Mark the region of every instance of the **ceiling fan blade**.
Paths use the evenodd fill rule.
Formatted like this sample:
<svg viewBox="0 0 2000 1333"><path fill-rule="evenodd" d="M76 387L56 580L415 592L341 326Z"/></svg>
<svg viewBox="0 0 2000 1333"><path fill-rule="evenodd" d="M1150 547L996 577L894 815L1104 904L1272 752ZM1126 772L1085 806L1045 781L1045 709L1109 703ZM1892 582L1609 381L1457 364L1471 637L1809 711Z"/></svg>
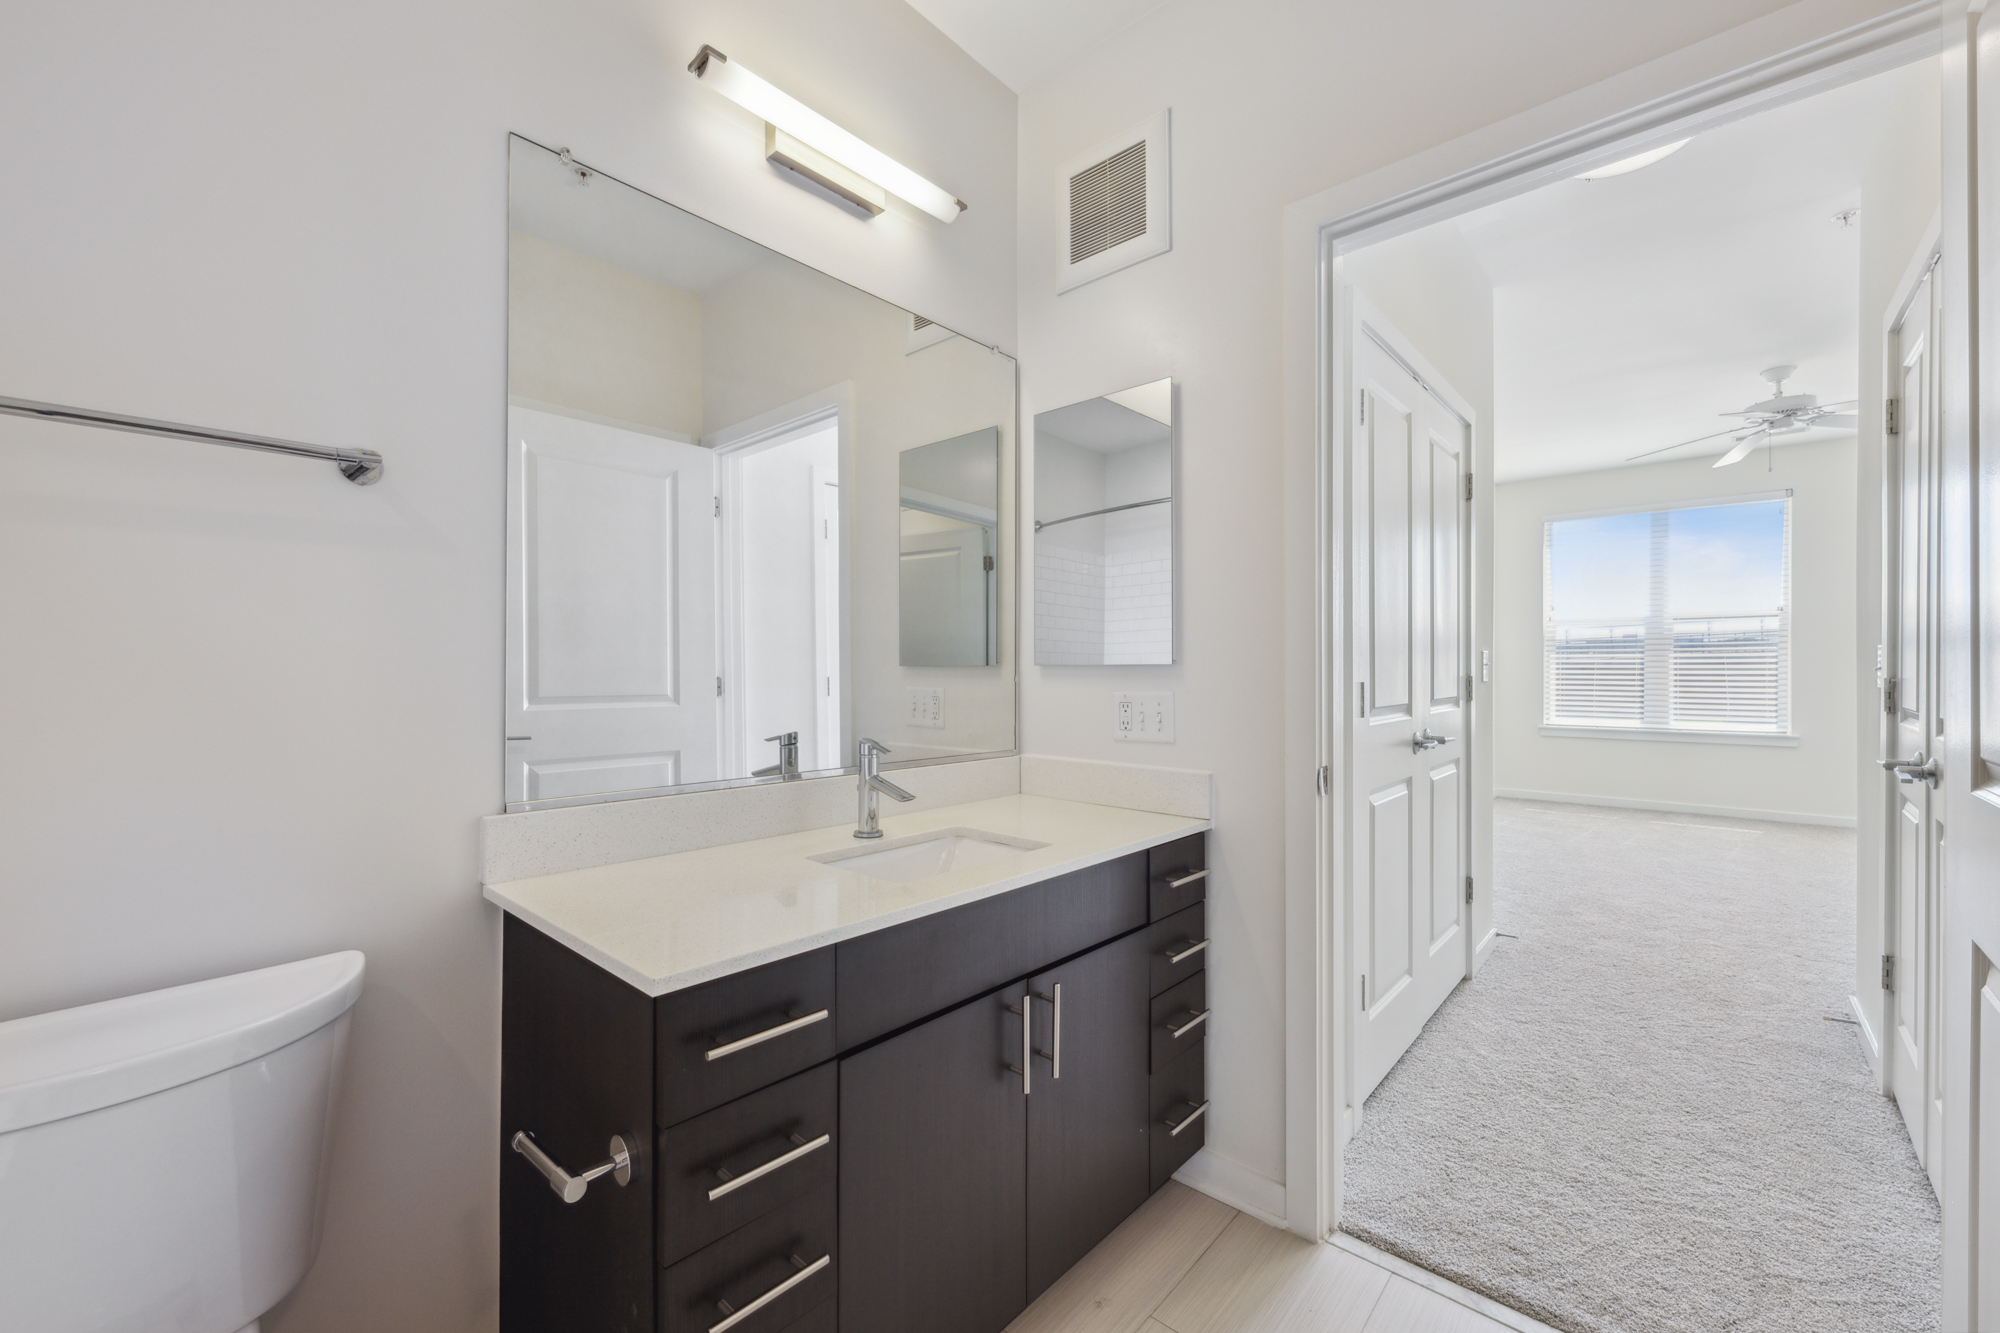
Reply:
<svg viewBox="0 0 2000 1333"><path fill-rule="evenodd" d="M1732 449L1719 458L1711 467L1718 468L1730 465L1740 461L1751 451L1757 441L1768 434L1768 430L1760 429L1740 438Z"/></svg>
<svg viewBox="0 0 2000 1333"><path fill-rule="evenodd" d="M1835 410L1853 407L1858 405L1858 400L1842 400L1842 401L1820 405L1823 410Z"/></svg>
<svg viewBox="0 0 2000 1333"><path fill-rule="evenodd" d="M1815 428L1857 429L1859 418L1853 414L1826 414L1814 418L1809 424Z"/></svg>
<svg viewBox="0 0 2000 1333"><path fill-rule="evenodd" d="M1628 457L1627 461L1631 461L1688 445L1736 433L1744 428L1739 424L1724 430L1700 437Z"/></svg>

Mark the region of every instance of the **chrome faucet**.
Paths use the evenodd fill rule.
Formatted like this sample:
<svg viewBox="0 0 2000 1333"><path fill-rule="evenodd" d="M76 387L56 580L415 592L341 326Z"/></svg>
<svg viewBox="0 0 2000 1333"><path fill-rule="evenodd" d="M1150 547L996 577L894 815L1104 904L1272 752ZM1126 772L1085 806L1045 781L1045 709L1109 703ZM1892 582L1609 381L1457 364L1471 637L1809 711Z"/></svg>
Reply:
<svg viewBox="0 0 2000 1333"><path fill-rule="evenodd" d="M753 770L751 776L757 777L778 775L786 779L797 778L800 773L798 758L798 732L792 731L775 736L764 738L767 742L776 742L779 747L779 762L775 765Z"/></svg>
<svg viewBox="0 0 2000 1333"><path fill-rule="evenodd" d="M883 836L878 824L877 793L884 793L901 802L914 801L914 795L879 776L879 756L890 753L889 748L870 738L862 738L858 743L859 782L857 827L852 836L863 839L874 839Z"/></svg>

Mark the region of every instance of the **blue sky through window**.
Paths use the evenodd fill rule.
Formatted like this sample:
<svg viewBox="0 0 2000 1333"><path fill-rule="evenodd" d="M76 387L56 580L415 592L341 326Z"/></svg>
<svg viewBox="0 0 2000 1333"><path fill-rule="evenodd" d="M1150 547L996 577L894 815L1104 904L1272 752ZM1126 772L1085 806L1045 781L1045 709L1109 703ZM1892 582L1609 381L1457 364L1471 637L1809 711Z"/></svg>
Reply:
<svg viewBox="0 0 2000 1333"><path fill-rule="evenodd" d="M1779 611L1784 597L1784 500L1668 510L1666 574L1669 618L1766 615ZM1551 522L1549 536L1550 613L1557 622L1644 622L1649 608L1652 513L1636 513Z"/></svg>

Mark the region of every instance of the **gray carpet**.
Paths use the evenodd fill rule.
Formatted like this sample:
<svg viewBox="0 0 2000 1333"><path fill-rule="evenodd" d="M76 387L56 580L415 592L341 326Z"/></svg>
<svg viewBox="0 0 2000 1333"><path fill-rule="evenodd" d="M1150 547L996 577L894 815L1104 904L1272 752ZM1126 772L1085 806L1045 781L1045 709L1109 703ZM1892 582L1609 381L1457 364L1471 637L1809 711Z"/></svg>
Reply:
<svg viewBox="0 0 2000 1333"><path fill-rule="evenodd" d="M1346 1152L1345 1231L1571 1333L1882 1333L1938 1330L1939 1210L1893 1103L1874 1090L1856 1028L1845 1022L1854 975L1855 836L1850 830L1504 800L1497 802L1495 920L1504 937L1477 977L1457 989L1366 1104L1363 1127Z"/></svg>

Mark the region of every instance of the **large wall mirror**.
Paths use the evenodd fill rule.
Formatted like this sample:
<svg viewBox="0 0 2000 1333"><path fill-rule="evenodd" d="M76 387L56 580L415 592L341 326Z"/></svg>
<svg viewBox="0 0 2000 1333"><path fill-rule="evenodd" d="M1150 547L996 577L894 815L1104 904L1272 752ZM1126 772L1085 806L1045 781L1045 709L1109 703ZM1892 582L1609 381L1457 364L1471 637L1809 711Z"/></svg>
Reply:
<svg viewBox="0 0 2000 1333"><path fill-rule="evenodd" d="M887 744L892 765L1011 752L1015 744L1011 540L1015 467L1015 363L1006 356L519 137L511 139L505 793L509 811L850 769L860 736Z"/></svg>
<svg viewBox="0 0 2000 1333"><path fill-rule="evenodd" d="M1164 379L1035 415L1034 423L1035 661L1042 665L1171 664L1175 655L1173 381Z"/></svg>

